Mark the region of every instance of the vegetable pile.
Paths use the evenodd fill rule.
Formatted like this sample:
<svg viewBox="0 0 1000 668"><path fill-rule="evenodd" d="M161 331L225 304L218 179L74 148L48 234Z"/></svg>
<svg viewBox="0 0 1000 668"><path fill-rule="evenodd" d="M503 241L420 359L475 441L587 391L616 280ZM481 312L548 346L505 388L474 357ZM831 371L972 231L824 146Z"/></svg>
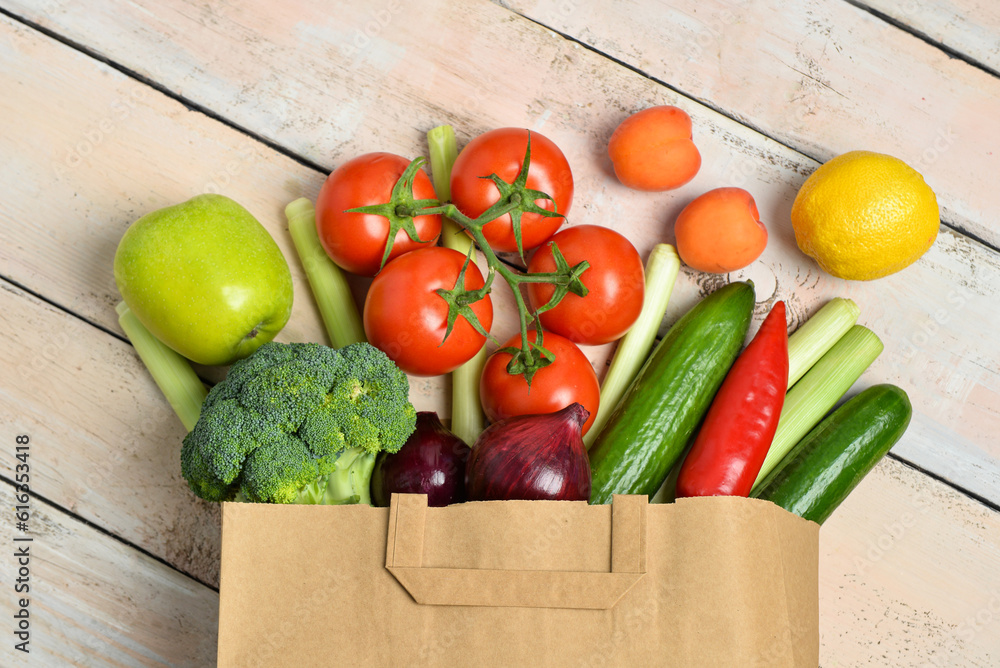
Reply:
<svg viewBox="0 0 1000 668"><path fill-rule="evenodd" d="M752 282L735 280L705 295L655 341L683 260L691 272L728 273L758 260L769 239L751 194L735 187L712 190L691 202L675 221L677 247L657 243L644 263L634 245L618 231L596 224L565 225L575 187L567 158L552 140L534 131L503 127L473 138L459 154L453 130L443 125L428 134L432 180L422 169L428 161L379 152L348 159L328 176L315 203L302 198L286 206L289 230L332 345L254 341L255 352L233 354L226 378L206 393L184 358L163 344L137 316L151 309L120 306L122 325L189 430L181 451L182 471L194 493L207 500L282 503L386 503L393 492L424 492L434 506L471 500L566 499L608 504L614 494L641 494L667 501L675 497L730 495L766 499L810 520L822 523L905 431L912 409L902 388L876 384L833 410L882 350L881 339L857 321L861 311L853 301L835 297L789 336L784 300L775 300L752 340L745 345L758 302ZM668 191L690 181L702 166L687 114L675 107L653 107L625 120L611 138L609 154L621 184L643 191ZM409 399L408 376L453 375L450 430L432 413L417 414ZM494 337L492 289L501 282L511 288L519 332L502 343ZM618 341L601 383L585 348ZM238 343L259 333L245 316L219 340ZM360 312L353 299L351 274L371 279ZM219 285L213 295L234 293L233 286Z"/></svg>

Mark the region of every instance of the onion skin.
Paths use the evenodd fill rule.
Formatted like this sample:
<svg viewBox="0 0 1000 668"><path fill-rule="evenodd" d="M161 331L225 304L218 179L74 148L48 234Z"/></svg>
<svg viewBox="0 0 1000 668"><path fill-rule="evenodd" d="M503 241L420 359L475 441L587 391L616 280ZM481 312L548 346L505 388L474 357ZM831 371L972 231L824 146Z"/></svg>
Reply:
<svg viewBox="0 0 1000 668"><path fill-rule="evenodd" d="M429 506L439 507L465 501L465 471L470 452L469 446L443 426L435 412L418 412L414 431L397 453L381 452L376 461L371 480L371 494L373 506L388 507L392 493L408 493L427 494Z"/></svg>
<svg viewBox="0 0 1000 668"><path fill-rule="evenodd" d="M582 438L582 427L590 413L578 403L574 403L551 414L516 416L494 423L481 434L474 445L466 469L466 490L469 501L502 500L590 500L591 474L589 460Z"/></svg>

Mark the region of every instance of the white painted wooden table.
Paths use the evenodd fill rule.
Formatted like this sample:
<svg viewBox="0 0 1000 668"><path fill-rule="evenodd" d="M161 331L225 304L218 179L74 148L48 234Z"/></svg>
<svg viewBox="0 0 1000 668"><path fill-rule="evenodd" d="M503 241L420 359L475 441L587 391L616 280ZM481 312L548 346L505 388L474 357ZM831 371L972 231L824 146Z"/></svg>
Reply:
<svg viewBox="0 0 1000 668"><path fill-rule="evenodd" d="M375 150L422 155L426 130L445 122L455 126L461 143L485 129L509 125L540 129L567 152L578 188L571 223L602 223L624 232L644 254L658 241L672 241L672 219L686 202L707 189L734 184L752 191L772 237L763 258L744 273L787 302L796 325L832 296L852 297L862 308L861 321L882 336L887 350L856 386L893 381L909 391L916 414L907 435L821 530L821 662L822 666L1000 666L1000 298L1000 191L994 183L1000 157L1000 8L988 0L801 0L702 0L587 2L575 0L289 2L0 0L0 379L0 496L4 500L0 665L213 665L215 653L219 543L219 509L193 498L179 474L178 450L183 431L117 326L111 262L118 239L134 218L205 191L223 192L244 204L267 226L289 259L294 257L281 210L289 200L315 196L327 172L352 155ZM933 249L910 269L871 284L833 280L796 249L788 215L796 190L820 161L859 147L897 155L922 171L942 204L942 231ZM612 130L629 112L665 102L690 112L704 161L699 177L677 192L653 195L627 191L612 178L604 147ZM15 609L13 537L31 535L31 654L16 652L10 613ZM29 435L32 496L29 533L15 530L13 483L17 434ZM297 299L282 340L325 340L302 274L293 260ZM680 278L665 326L715 283L687 271ZM439 379L413 382L415 404L448 414ZM608 346L588 350L601 373ZM501 339L515 328L509 315L494 330Z"/></svg>

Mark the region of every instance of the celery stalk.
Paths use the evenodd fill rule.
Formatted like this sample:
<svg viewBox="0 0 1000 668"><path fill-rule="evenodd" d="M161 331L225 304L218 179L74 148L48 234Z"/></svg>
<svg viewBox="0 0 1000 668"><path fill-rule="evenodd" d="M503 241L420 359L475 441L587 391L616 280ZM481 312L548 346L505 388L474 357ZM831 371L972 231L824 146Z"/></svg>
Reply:
<svg viewBox="0 0 1000 668"><path fill-rule="evenodd" d="M853 300L842 298L835 298L826 304L792 334L788 338L788 350L789 364L788 385L790 389L858 320L860 309Z"/></svg>
<svg viewBox="0 0 1000 668"><path fill-rule="evenodd" d="M119 318L119 322L147 369L177 415L188 431L193 429L199 417L201 405L207 394L205 386L195 373L187 359L161 342L144 326L124 302L120 302L116 308Z"/></svg>
<svg viewBox="0 0 1000 668"><path fill-rule="evenodd" d="M585 445L589 448L596 439L626 390L649 355L669 301L680 266L680 260L673 246L666 244L658 244L651 251L645 271L645 295L640 315L629 331L620 340L602 384L598 411L592 426L584 438Z"/></svg>
<svg viewBox="0 0 1000 668"><path fill-rule="evenodd" d="M479 383L486 360L485 345L475 356L452 372L452 406L450 430L469 445L474 443L484 428L484 418L480 402ZM453 128L447 124L432 129L427 134L430 162L436 195L441 202L450 200L450 182L451 170L457 155L457 146ZM472 246L472 240L457 223L443 216L442 242L444 246L468 255Z"/></svg>
<svg viewBox="0 0 1000 668"><path fill-rule="evenodd" d="M316 228L315 210L311 201L304 197L287 204L285 211L292 238L332 345L338 348L367 340L354 298L343 271L327 255L320 242Z"/></svg>
<svg viewBox="0 0 1000 668"><path fill-rule="evenodd" d="M883 350L883 344L876 334L861 325L853 325L786 394L776 433L755 483L755 488L773 470L798 441L802 438L828 413Z"/></svg>
<svg viewBox="0 0 1000 668"><path fill-rule="evenodd" d="M452 372L452 409L450 430L469 445L473 444L484 429L485 419L482 410L479 389L479 384L487 358L485 345L472 358Z"/></svg>

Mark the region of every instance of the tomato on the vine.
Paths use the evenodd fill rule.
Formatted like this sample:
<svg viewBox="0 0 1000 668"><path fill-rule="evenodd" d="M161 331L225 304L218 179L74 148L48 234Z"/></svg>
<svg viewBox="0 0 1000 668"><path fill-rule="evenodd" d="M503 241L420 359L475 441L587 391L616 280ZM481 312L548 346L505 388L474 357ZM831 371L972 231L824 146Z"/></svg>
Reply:
<svg viewBox="0 0 1000 668"><path fill-rule="evenodd" d="M485 337L476 330L463 315L458 315L447 338L448 303L435 290L453 290L467 257L458 251L440 247L430 247L408 252L389 262L374 279L368 291L363 312L364 329L370 343L385 352L405 373L426 376L448 373L473 357L485 343ZM492 327L493 309L490 295L468 305L486 332ZM483 276L476 264L471 261L466 269L463 286L468 290L476 290L484 286Z"/></svg>
<svg viewBox="0 0 1000 668"><path fill-rule="evenodd" d="M513 183L521 170L528 142L529 130L516 128L501 128L486 132L469 142L458 156L454 164L450 181L452 201L461 212L472 218L477 218L501 198L496 184L489 177L494 173L507 183ZM565 215L569 212L573 194L573 178L567 159L555 143L537 132L530 132L531 144L530 164L525 188L546 193L552 200L536 200L536 204L543 209ZM538 246L555 233L565 219L559 216L549 217L537 213L526 212L520 216L522 247L526 251ZM484 226L483 233L493 250L512 253L518 250L510 214L505 214Z"/></svg>
<svg viewBox="0 0 1000 668"><path fill-rule="evenodd" d="M334 262L346 271L365 276L374 276L380 269L390 229L390 220L384 216L372 213L347 212L348 209L389 203L394 187L410 163L406 158L390 153L378 152L365 154L352 159L335 169L324 182L316 202L317 230L322 246ZM435 245L441 230L441 218L438 214L412 217L418 241L412 239L404 229L399 229L395 234L389 260L420 247ZM422 170L417 170L413 184L413 198L417 200L436 200L433 184Z"/></svg>
<svg viewBox="0 0 1000 668"><path fill-rule="evenodd" d="M641 257L628 239L614 230L596 225L578 225L561 230L535 252L528 265L529 273L544 273L556 271L556 265L551 244L556 245L570 267L586 260L591 266L579 277L589 292L583 297L570 293L565 295L554 308L543 312L539 316L545 330L550 330L581 344L594 345L611 342L625 334L639 316L644 299L644 271ZM537 309L548 303L556 289L550 283L528 283L528 295L532 308Z"/></svg>
<svg viewBox="0 0 1000 668"><path fill-rule="evenodd" d="M575 344L562 336L545 331L542 345L554 355L554 362L534 372L529 386L523 375L511 375L506 368L512 357L510 353L498 350L487 359L480 382L481 402L486 415L492 422L516 415L541 414L555 412L575 402L579 403L591 413L583 427L583 433L587 432L595 419L600 399L600 388L596 374L589 360ZM520 334L516 334L502 347L520 347ZM534 331L529 329L529 340L534 340Z"/></svg>

